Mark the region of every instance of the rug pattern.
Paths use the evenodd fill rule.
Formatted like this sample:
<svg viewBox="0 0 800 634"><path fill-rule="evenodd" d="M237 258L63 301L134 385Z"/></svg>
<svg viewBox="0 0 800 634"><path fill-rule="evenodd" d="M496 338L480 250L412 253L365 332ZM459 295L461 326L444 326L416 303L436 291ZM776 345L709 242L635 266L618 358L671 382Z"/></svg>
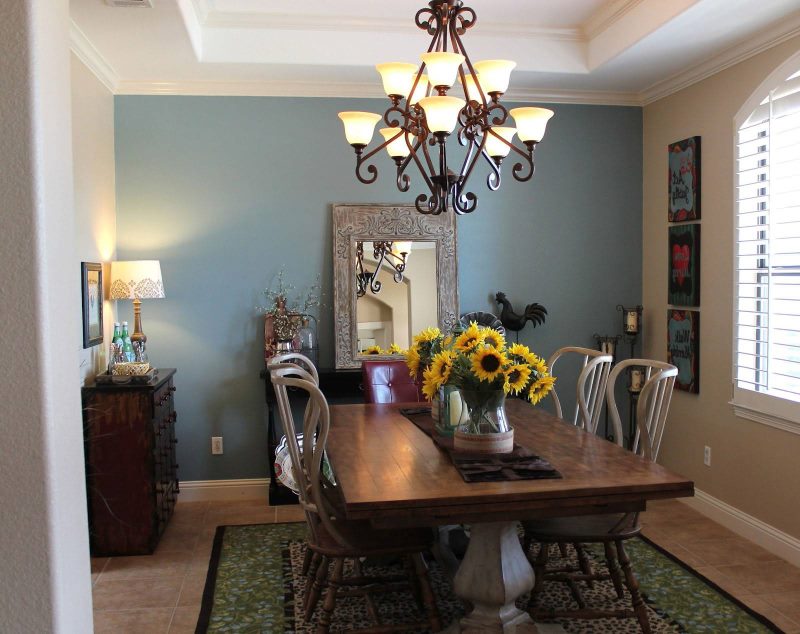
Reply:
<svg viewBox="0 0 800 634"><path fill-rule="evenodd" d="M287 524L226 527L208 628L197 631L243 633L314 632L321 608L321 602L309 624L304 622L302 606L306 580L300 573L304 552L305 524ZM636 539L630 541L627 548L647 601L651 626L655 634L680 633L728 633L757 634L780 631L761 622L700 579L643 541ZM558 623L570 634L594 633L635 634L640 631L636 619L601 619L597 620L559 619ZM363 598L351 597L338 600L331 632L342 632L372 624ZM442 622L446 624L463 614L463 608L453 593L450 583L439 566L431 562L430 573ZM390 623L423 617L410 593L399 592L382 596L377 603L382 619ZM610 582L599 582L583 593L590 605L618 608L630 607L628 596L622 601L617 599ZM541 604L555 607L576 607L566 586L560 583L546 583ZM365 568L366 573L382 574L402 572L400 566L372 565ZM603 566L602 549L589 552L595 566ZM562 563L555 548L551 553L552 565ZM522 609L527 603L527 594L517 603ZM574 562L574 553L570 548L569 559Z"/></svg>

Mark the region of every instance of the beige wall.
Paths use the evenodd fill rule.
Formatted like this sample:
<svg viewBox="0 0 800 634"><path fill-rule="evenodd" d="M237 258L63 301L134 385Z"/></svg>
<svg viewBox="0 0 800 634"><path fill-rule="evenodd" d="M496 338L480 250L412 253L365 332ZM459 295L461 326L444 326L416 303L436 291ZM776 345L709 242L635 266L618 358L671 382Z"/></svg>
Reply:
<svg viewBox="0 0 800 634"><path fill-rule="evenodd" d="M800 436L734 416L729 402L732 397L732 311L734 202L733 197L734 116L765 78L800 49L800 37L797 37L644 108L643 127L643 303L645 307L645 355L666 360L667 230L667 144L695 135L702 136L702 182L700 395L675 392L660 462L693 479L697 488L798 538L800 535ZM712 467L703 466L703 446L712 447Z"/></svg>
<svg viewBox="0 0 800 634"><path fill-rule="evenodd" d="M71 59L74 184L76 261L102 262L106 264L114 258L116 237L114 135L114 97L73 53ZM107 362L107 351L113 329L115 302L104 301L104 343L80 351L81 377L84 382L102 372ZM108 287L108 266L104 270L104 284ZM80 265L76 262L74 271L76 281Z"/></svg>

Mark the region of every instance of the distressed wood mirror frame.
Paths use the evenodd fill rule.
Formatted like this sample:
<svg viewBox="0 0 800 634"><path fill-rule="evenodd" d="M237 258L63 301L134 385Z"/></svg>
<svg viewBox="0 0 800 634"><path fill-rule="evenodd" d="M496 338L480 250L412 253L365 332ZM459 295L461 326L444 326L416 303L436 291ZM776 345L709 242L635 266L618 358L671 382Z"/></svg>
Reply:
<svg viewBox="0 0 800 634"><path fill-rule="evenodd" d="M357 354L356 286L355 281L356 243L360 241L378 241L421 240L436 242L438 325L442 330L450 330L456 323L459 315L455 215L451 210L439 215L422 215L411 205L365 204L334 204L333 209L334 311L335 368L358 368L366 355ZM368 359L397 359L399 355L369 355Z"/></svg>

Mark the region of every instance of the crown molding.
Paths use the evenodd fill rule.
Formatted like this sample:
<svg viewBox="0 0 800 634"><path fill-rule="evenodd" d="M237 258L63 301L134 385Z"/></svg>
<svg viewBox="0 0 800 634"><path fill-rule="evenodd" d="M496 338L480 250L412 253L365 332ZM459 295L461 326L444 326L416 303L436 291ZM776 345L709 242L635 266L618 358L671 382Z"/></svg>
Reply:
<svg viewBox="0 0 800 634"><path fill-rule="evenodd" d="M71 19L70 24L70 49L112 94L116 93L118 83L119 83L118 75L114 68L110 65L77 25Z"/></svg>
<svg viewBox="0 0 800 634"><path fill-rule="evenodd" d="M141 81L123 80L117 83L116 94L137 95L249 96L312 97L347 98L372 98L385 99L380 83L279 81ZM509 91L505 97L505 101L515 101L601 105L640 106L636 93L595 91L549 90L518 90Z"/></svg>
<svg viewBox="0 0 800 634"><path fill-rule="evenodd" d="M673 94L784 42L800 34L800 11L789 19L750 38L745 42L730 48L701 64L675 74L652 85L638 94L639 105L645 106Z"/></svg>
<svg viewBox="0 0 800 634"><path fill-rule="evenodd" d="M606 30L642 3L645 0L618 0L610 4L601 6L582 26L582 31L585 39L590 40Z"/></svg>
<svg viewBox="0 0 800 634"><path fill-rule="evenodd" d="M257 12L227 12L217 11L210 8L206 0L192 0L197 19L204 28L250 29L303 31L376 32L418 32L412 21L396 19L313 14L296 14ZM585 42L585 36L580 28L544 28L510 22L506 23L488 23L481 23L480 34L476 37L507 37L512 36L550 40Z"/></svg>

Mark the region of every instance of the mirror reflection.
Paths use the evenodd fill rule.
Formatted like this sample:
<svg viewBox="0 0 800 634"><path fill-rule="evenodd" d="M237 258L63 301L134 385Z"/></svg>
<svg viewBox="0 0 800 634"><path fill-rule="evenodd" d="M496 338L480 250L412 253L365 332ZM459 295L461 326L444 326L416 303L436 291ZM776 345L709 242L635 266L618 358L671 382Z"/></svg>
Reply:
<svg viewBox="0 0 800 634"><path fill-rule="evenodd" d="M370 347L377 346L387 352L393 343L404 350L409 347L413 334L425 328L439 323L437 305L437 258L435 241L414 240L410 241L384 242L357 241L355 245L356 259L355 275L357 336L357 354L364 354Z"/></svg>

